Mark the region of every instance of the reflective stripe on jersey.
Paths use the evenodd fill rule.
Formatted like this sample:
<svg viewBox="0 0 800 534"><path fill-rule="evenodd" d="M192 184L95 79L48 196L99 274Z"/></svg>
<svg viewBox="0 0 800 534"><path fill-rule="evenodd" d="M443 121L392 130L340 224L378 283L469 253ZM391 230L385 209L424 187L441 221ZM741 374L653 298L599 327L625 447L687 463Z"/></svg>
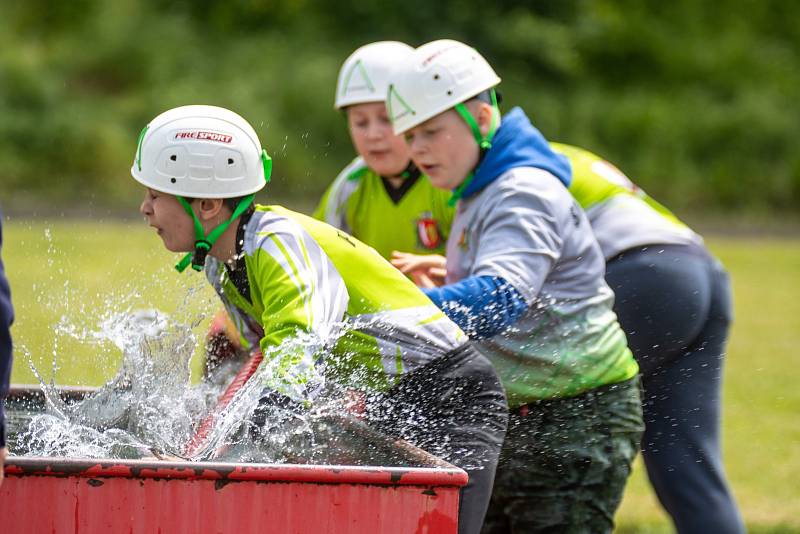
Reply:
<svg viewBox="0 0 800 534"><path fill-rule="evenodd" d="M388 388L394 383L395 377L424 365L463 344L467 337L450 321L407 279L369 247L331 226L277 206L258 206L245 231L243 251L252 301L248 303L238 292L217 260L210 261L205 272L237 324L249 341L263 332L259 340L266 361L273 359L286 360L275 367L283 374L268 385L294 398L303 398L309 384L323 381L318 361L326 360L325 374L356 387Z"/></svg>
<svg viewBox="0 0 800 534"><path fill-rule="evenodd" d="M550 143L552 148L566 156L572 165L573 177L569 190L587 214L606 260L625 250L644 245L667 244L702 244L702 239L669 210L648 195L612 164L593 154L580 148L559 143Z"/></svg>
<svg viewBox="0 0 800 534"><path fill-rule="evenodd" d="M324 195L314 215L318 219L323 221L348 233L353 234L352 229L348 223L347 208L349 198L358 187L361 177L369 170L361 157L352 161L336 178Z"/></svg>

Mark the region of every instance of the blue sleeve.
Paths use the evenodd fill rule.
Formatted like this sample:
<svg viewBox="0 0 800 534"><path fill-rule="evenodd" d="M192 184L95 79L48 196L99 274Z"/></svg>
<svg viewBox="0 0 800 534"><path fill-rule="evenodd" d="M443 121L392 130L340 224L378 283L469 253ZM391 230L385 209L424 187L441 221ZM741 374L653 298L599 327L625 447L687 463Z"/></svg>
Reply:
<svg viewBox="0 0 800 534"><path fill-rule="evenodd" d="M445 286L423 290L432 301L471 338L476 339L487 338L501 332L514 323L527 311L528 306L518 291L501 277L493 276L473 276Z"/></svg>
<svg viewBox="0 0 800 534"><path fill-rule="evenodd" d="M0 448L5 447L5 416L3 410L3 401L7 395L9 390L12 361L12 347L10 329L14 316L10 296L10 288L6 278L1 255L0 256ZM2 215L0 215L0 253L2 249Z"/></svg>

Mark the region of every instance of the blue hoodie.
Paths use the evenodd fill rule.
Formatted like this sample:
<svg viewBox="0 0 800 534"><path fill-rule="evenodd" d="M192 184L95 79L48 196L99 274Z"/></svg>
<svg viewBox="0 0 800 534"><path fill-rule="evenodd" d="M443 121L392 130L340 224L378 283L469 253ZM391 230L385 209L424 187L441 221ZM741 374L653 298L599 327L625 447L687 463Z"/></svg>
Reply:
<svg viewBox="0 0 800 534"><path fill-rule="evenodd" d="M572 180L571 165L566 157L553 151L544 137L532 124L521 108L515 107L502 118L501 124L491 142L492 146L485 154L475 172L473 179L463 191L462 198L467 198L477 193L508 170L521 167L531 167L546 170L561 180L565 187L569 187Z"/></svg>
<svg viewBox="0 0 800 534"><path fill-rule="evenodd" d="M467 278L446 286L424 290L427 296L472 338L479 339L493 336L511 325L527 311L528 306L518 291L501 277L491 276L480 276ZM570 163L566 157L553 151L541 133L535 128L522 110L518 107L512 109L503 119L492 141L492 147L485 153L470 182L461 194L462 199L476 194L507 171L514 168L527 167L540 168L558 177L567 188L572 181L572 173Z"/></svg>

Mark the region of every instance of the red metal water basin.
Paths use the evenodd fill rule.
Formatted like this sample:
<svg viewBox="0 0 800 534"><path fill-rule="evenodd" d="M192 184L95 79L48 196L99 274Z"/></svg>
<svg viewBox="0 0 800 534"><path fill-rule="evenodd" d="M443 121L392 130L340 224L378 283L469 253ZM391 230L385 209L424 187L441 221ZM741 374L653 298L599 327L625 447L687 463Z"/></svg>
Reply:
<svg viewBox="0 0 800 534"><path fill-rule="evenodd" d="M393 533L456 534L460 488L468 482L467 473L403 441L378 434L360 422L345 419L334 421L351 440L385 452L385 462L409 467L351 465L257 464L141 460L49 458L9 456L6 465L6 479L0 490L0 534L191 533L282 533ZM6 403L11 431L25 419L14 418L19 411L36 412L44 409L44 396L37 387L13 386ZM329 463L359 462L358 450L345 448L330 456ZM96 390L92 388L61 388L60 395L66 399L80 399Z"/></svg>
<svg viewBox="0 0 800 534"><path fill-rule="evenodd" d="M466 473L454 467L410 468L245 464L95 460L11 457L6 466L7 479L0 489L0 531L7 534L52 533L284 533L456 533L459 490L467 481Z"/></svg>

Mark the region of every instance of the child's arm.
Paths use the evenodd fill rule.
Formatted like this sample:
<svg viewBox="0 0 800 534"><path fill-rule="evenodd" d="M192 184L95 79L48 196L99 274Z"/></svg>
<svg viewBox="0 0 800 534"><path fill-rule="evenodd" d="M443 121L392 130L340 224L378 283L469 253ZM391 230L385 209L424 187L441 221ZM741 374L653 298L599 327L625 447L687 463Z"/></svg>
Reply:
<svg viewBox="0 0 800 534"><path fill-rule="evenodd" d="M341 328L349 297L344 281L327 256L313 239L299 227L286 225L277 232L264 232L258 236L258 243L255 277L258 294L252 297L261 302L263 309L261 320L264 332L260 345L265 358L260 372L264 385L296 401L306 401L323 383L323 378L318 369L324 346L334 340Z"/></svg>
<svg viewBox="0 0 800 534"><path fill-rule="evenodd" d="M428 297L471 338L476 339L490 337L501 332L514 323L527 311L528 306L517 290L503 279L495 276L476 276L467 278L455 283L437 288L423 289Z"/></svg>
<svg viewBox="0 0 800 534"><path fill-rule="evenodd" d="M488 337L500 332L518 320L528 309L539 295L546 279L561 255L564 233L569 230L565 225L571 224L570 209L574 202L561 184L548 174L547 176L513 176L486 193L492 195L475 218L467 240L472 250L466 251L473 259L469 268L469 275L456 283L424 291L428 296L471 336ZM461 258L448 258L448 263L461 261Z"/></svg>

